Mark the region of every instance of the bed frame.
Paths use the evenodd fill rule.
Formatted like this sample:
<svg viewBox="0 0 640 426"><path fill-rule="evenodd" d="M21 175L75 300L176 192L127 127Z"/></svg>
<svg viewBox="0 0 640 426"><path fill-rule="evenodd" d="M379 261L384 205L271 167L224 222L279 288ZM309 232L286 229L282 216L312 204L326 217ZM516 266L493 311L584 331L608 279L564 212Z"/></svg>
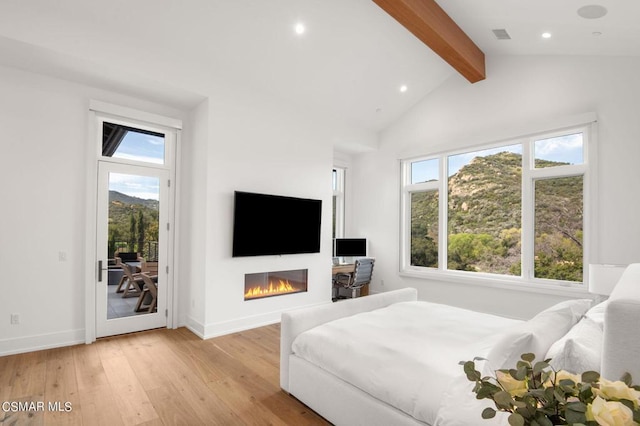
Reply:
<svg viewBox="0 0 640 426"><path fill-rule="evenodd" d="M282 314L281 331L280 375L281 388L298 399L332 423L338 425L426 425L411 416L375 398L337 377L298 357L292 353L292 343L299 334L324 323L363 312L375 310L399 302L417 300L417 290L410 288L402 289L310 308L291 311ZM633 264L626 269L612 294L605 314L604 345L601 368L602 376L617 381L626 371L631 374L635 383L640 383L640 335L637 331L637 326L640 322L640 264Z"/></svg>

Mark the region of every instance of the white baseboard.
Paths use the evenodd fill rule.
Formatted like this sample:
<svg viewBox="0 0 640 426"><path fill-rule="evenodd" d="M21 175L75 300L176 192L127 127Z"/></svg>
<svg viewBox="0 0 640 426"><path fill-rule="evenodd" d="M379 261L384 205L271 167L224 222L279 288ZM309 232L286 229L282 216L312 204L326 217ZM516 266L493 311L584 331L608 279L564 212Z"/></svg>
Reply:
<svg viewBox="0 0 640 426"><path fill-rule="evenodd" d="M202 338L207 339L242 331L263 326L279 323L281 320L281 313L292 309L283 309L283 310L247 317L235 319L227 321L206 324ZM296 308L297 309L320 305L333 302L323 302Z"/></svg>
<svg viewBox="0 0 640 426"><path fill-rule="evenodd" d="M204 331L205 328L203 324L197 321L190 316L185 316L178 326L184 326L196 335L202 339L204 339L205 332Z"/></svg>
<svg viewBox="0 0 640 426"><path fill-rule="evenodd" d="M85 343L85 329L78 329L74 330L69 330L61 332L27 336L0 340L0 356L3 356L55 348Z"/></svg>

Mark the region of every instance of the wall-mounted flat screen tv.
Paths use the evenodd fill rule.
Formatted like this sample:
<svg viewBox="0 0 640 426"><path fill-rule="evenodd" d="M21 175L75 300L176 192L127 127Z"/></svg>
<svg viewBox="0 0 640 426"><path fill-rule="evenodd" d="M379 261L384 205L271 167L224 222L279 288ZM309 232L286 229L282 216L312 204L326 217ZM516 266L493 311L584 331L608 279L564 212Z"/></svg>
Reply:
<svg viewBox="0 0 640 426"><path fill-rule="evenodd" d="M309 199L236 191L234 205L233 245L232 252L233 257L311 253L320 253L320 244L322 200Z"/></svg>

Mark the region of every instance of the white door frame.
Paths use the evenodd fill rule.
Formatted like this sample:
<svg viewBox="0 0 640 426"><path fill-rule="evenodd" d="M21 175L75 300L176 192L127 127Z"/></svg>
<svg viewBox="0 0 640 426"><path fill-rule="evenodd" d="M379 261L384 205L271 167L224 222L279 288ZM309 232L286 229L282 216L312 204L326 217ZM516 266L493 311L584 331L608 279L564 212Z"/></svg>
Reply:
<svg viewBox="0 0 640 426"><path fill-rule="evenodd" d="M167 154L167 161L171 161L170 176L172 189L169 193L170 202L172 206L177 206L179 198L179 187L175 184L180 155L180 132L182 128L181 120L134 109L93 100L89 103L86 161L86 191L87 195L85 217L85 270L84 274L85 304L85 343L90 344L96 340L96 285L98 274L97 254L96 250L98 222L97 215L98 161L101 157L101 148L102 144L98 124L101 117L108 117L118 120L123 120L133 125L138 124L164 128L168 131L175 132L175 141L173 145L173 152ZM172 231L168 238L168 263L171 267L167 276L167 328L177 328L177 312L178 306L177 287L174 283L174 279L178 274L178 268L175 256L175 248L178 232L178 211L175 209L169 212L169 220Z"/></svg>

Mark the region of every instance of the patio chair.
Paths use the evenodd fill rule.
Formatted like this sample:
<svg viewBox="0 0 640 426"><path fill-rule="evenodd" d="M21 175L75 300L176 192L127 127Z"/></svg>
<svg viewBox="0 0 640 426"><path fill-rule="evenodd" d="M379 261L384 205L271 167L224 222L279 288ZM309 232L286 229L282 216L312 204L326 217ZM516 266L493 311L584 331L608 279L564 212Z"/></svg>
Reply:
<svg viewBox="0 0 640 426"><path fill-rule="evenodd" d="M133 271L131 266L123 262L120 266L124 273L123 277L120 282L115 292L123 292L122 298L128 297L139 296L142 292L143 283L142 274Z"/></svg>
<svg viewBox="0 0 640 426"><path fill-rule="evenodd" d="M137 312L141 312L145 310L149 313L154 313L157 309L157 276L153 277L146 274L139 274L144 283L144 287L139 297L135 310ZM150 299L148 303L144 301L149 299Z"/></svg>

